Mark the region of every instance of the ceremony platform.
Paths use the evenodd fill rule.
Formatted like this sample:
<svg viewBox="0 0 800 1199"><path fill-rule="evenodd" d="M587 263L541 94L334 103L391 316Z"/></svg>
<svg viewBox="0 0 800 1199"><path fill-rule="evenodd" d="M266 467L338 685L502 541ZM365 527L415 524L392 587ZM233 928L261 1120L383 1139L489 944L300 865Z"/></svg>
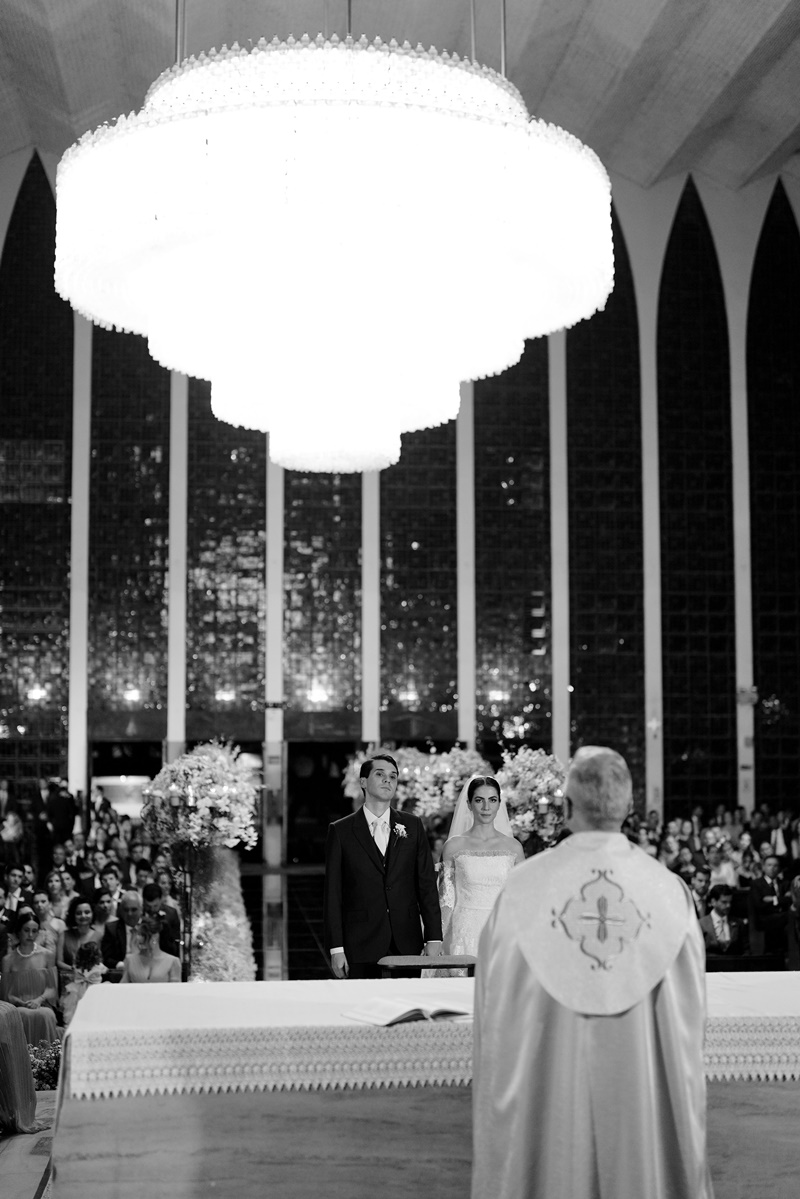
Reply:
<svg viewBox="0 0 800 1199"><path fill-rule="evenodd" d="M324 1179L325 1196L367 1197L379 1187L383 1199L403 1199L418 1192L432 1199L462 1199L469 1189L471 1097L471 1025L423 1021L386 1028L353 1022L342 1013L377 996L392 996L416 1007L422 996L469 1003L473 987L471 979L337 981L99 988L89 990L67 1035L54 1141L53 1199L137 1199L144 1192L186 1198L213 1194L248 1199L269 1190L283 1199L312 1199ZM706 1068L709 1085L709 1121L713 1172L718 1176L717 1199L743 1199L752 1192L736 1188L749 1174L741 1159L744 1152L764 1155L762 1179L772 1197L796 1194L796 1106L800 1087L800 975L718 974L708 977L709 1013ZM791 1189L781 1190L782 1160ZM719 1119L725 1127L721 1139L714 1130ZM775 1144L775 1128L786 1132Z"/></svg>

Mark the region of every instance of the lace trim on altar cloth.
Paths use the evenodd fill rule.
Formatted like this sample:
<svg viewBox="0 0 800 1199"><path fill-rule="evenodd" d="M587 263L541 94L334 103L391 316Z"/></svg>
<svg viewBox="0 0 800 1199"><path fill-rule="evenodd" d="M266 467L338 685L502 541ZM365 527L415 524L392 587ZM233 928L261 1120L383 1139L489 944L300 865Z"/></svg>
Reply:
<svg viewBox="0 0 800 1199"><path fill-rule="evenodd" d="M472 1024L422 1021L391 1027L294 1027L223 1030L218 1028L184 1030L91 1032L68 1038L67 1094L75 1098L98 1098L159 1093L216 1092L231 1090L307 1090L471 1084L473 1033ZM704 1056L707 1080L800 1080L800 1018L721 1017L708 1020Z"/></svg>
<svg viewBox="0 0 800 1199"><path fill-rule="evenodd" d="M184 1030L91 1032L70 1038L68 1094L74 1098L99 1098L160 1093L215 1092L230 1090L309 1090L468 1084L472 1075L472 1024L421 1021L392 1027L289 1027L228 1030L217 1028Z"/></svg>
<svg viewBox="0 0 800 1199"><path fill-rule="evenodd" d="M708 1021L704 1051L705 1071L707 1080L800 1080L800 1018L794 1017L761 1018L757 1017L719 1017Z"/></svg>
<svg viewBox="0 0 800 1199"><path fill-rule="evenodd" d="M476 851L468 848L456 850L453 854L449 862L454 862L457 858L462 856L481 857L489 858L490 857L510 857L516 860L516 853L505 849L501 849L486 851Z"/></svg>

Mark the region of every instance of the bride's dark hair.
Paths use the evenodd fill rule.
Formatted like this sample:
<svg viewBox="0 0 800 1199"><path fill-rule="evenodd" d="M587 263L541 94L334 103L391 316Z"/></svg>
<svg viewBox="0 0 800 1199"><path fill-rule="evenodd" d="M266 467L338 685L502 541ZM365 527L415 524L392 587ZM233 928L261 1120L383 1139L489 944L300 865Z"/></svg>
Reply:
<svg viewBox="0 0 800 1199"><path fill-rule="evenodd" d="M478 788L482 786L490 786L495 790L499 800L501 796L500 786L496 778L492 776L477 776L470 780L467 792L467 801L470 802Z"/></svg>

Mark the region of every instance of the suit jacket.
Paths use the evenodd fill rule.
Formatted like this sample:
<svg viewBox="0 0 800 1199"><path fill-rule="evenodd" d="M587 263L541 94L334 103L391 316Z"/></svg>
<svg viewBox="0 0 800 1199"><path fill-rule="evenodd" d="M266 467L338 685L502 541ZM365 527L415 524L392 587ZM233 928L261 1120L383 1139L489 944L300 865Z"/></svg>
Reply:
<svg viewBox="0 0 800 1199"><path fill-rule="evenodd" d="M390 809L390 834L385 859L380 853L371 835L362 807L355 813L332 823L329 828L326 850L324 918L326 949L342 945L349 962L374 963L389 952L393 942L399 954L419 954L425 941L442 939L442 927L433 861L423 824L417 817Z"/></svg>
<svg viewBox="0 0 800 1199"><path fill-rule="evenodd" d="M791 900L779 881L775 888L767 878L752 879L749 891L749 908L752 926L751 941L754 953L759 951L769 954L780 954L786 952L788 912Z"/></svg>
<svg viewBox="0 0 800 1199"><path fill-rule="evenodd" d="M727 944L718 941L712 916L710 913L699 920L707 953L714 954L728 954L736 956L743 954L747 949L746 938L743 923L737 920L728 920L730 935L730 940Z"/></svg>
<svg viewBox="0 0 800 1199"><path fill-rule="evenodd" d="M127 951L127 927L122 919L107 921L101 944L101 953L103 961L109 971L116 972L118 977L117 962L124 961ZM164 923L159 940L160 947L164 952L178 957L179 951L177 940L171 933L169 924ZM117 977L108 981L119 981Z"/></svg>

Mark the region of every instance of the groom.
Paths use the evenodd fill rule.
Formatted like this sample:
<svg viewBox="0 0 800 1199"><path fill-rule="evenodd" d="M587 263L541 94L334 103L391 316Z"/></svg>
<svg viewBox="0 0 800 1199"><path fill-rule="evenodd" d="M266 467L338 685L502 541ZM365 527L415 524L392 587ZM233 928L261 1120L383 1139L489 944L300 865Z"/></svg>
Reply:
<svg viewBox="0 0 800 1199"><path fill-rule="evenodd" d="M326 853L325 904L325 937L333 972L339 978L372 978L381 976L377 960L386 955L416 955L423 951L423 929L426 955L435 956L441 953L442 927L432 856L421 820L413 816L390 809L397 788L398 772L396 761L388 754L378 754L362 763L360 781L365 801L362 809L329 825Z"/></svg>

